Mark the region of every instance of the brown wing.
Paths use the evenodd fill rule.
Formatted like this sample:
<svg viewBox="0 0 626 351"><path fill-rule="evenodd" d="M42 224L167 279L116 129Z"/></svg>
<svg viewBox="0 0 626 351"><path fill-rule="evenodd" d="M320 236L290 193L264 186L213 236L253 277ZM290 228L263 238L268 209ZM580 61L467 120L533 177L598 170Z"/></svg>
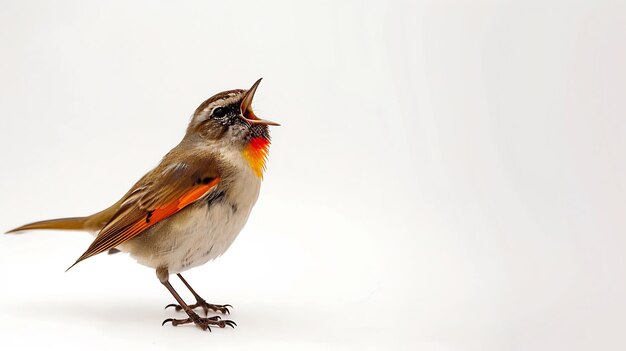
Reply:
<svg viewBox="0 0 626 351"><path fill-rule="evenodd" d="M68 270L81 261L115 247L131 239L160 221L174 214L198 200L203 198L217 186L221 179L215 170L207 169L196 169L192 166L185 164L178 163L169 166L161 165L142 178L124 198L118 210L103 228L87 250Z"/></svg>

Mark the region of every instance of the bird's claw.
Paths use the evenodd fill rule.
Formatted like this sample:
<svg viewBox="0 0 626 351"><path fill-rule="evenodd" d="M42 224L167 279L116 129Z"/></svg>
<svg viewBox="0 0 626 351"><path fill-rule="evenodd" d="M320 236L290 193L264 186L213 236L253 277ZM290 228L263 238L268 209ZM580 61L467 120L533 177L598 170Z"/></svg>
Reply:
<svg viewBox="0 0 626 351"><path fill-rule="evenodd" d="M182 307L180 305L176 304L169 304L164 308L166 309L170 307L174 307L176 311L178 311L182 310Z"/></svg>
<svg viewBox="0 0 626 351"><path fill-rule="evenodd" d="M188 306L193 309L200 307L204 312L206 317L209 311L212 311L224 314L229 316L230 312L229 308L234 308L229 304L222 305L210 304L205 301L205 300L201 299L194 304ZM169 304L164 308L166 309L170 307L174 307L176 311L180 311L184 309L180 305L176 304Z"/></svg>
<svg viewBox="0 0 626 351"><path fill-rule="evenodd" d="M169 322L174 326L193 323L201 328L201 329L211 331L211 326L215 326L220 328L224 328L227 326L233 328L238 325L234 321L228 320L221 320L221 316L216 316L208 318L200 318L197 314L193 313L190 318L182 319L177 319L169 318L163 321L162 326Z"/></svg>

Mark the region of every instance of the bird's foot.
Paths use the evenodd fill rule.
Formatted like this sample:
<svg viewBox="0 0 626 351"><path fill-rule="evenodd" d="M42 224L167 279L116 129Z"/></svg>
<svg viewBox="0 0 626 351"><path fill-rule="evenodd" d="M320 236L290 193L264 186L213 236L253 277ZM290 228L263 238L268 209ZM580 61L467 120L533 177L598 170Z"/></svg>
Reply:
<svg viewBox="0 0 626 351"><path fill-rule="evenodd" d="M204 330L211 331L211 326L215 327L224 328L227 326L234 328L237 324L233 321L229 320L221 320L221 316L216 316L208 318L203 318L199 316L194 312L189 313L189 318L185 319L174 319L170 318L163 321L162 326L169 322L171 322L173 326L175 326L193 323L197 326Z"/></svg>
<svg viewBox="0 0 626 351"><path fill-rule="evenodd" d="M209 311L217 312L226 315L230 314L229 308L232 308L232 306L228 304L224 305L209 304L203 299L197 299L197 302L194 304L188 306L193 309L200 307L204 312L206 317ZM169 304L164 308L174 307L176 311L180 311L184 309L180 305L176 304Z"/></svg>

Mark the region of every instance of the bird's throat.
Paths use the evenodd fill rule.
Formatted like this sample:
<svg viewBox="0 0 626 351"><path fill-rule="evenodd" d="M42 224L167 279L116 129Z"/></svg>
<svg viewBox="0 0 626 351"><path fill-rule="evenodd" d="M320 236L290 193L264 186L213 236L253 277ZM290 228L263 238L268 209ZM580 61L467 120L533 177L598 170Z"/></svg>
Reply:
<svg viewBox="0 0 626 351"><path fill-rule="evenodd" d="M262 178L263 176L263 172L265 169L265 164L266 160L269 150L269 146L270 142L267 138L263 137L255 137L250 140L248 145L242 150L242 155L256 175L257 177Z"/></svg>

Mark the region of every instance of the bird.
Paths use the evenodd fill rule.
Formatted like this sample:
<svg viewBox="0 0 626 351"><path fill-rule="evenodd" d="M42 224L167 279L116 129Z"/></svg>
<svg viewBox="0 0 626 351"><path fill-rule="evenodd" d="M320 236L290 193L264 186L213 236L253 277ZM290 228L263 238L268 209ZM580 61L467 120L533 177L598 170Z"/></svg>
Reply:
<svg viewBox="0 0 626 351"><path fill-rule="evenodd" d="M182 140L164 156L158 165L140 178L122 198L110 207L89 216L54 219L35 222L9 230L7 234L39 229L82 230L96 235L93 242L68 270L84 260L104 252L113 253L126 252L139 263L155 269L157 277L177 302L167 306L186 313L188 317L183 319L167 318L162 324L170 323L174 326L194 324L204 330L211 331L211 327L235 327L236 323L218 316L208 317L209 310L227 315L233 306L207 303L189 284L181 274L188 269L202 265L222 255L231 245L246 223L259 195L270 144L269 126L276 126L280 124L256 117L251 107L255 93L262 79L258 79L249 90L237 89L220 92L201 103L194 112ZM196 299L195 303L187 304L169 282L175 273ZM195 310L200 307L206 316L200 317Z"/></svg>

